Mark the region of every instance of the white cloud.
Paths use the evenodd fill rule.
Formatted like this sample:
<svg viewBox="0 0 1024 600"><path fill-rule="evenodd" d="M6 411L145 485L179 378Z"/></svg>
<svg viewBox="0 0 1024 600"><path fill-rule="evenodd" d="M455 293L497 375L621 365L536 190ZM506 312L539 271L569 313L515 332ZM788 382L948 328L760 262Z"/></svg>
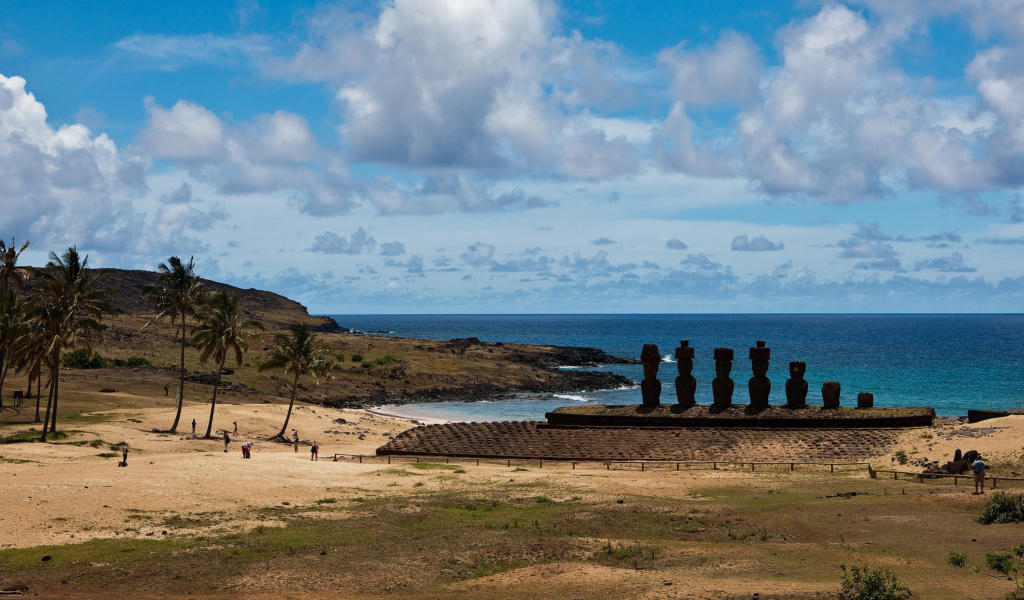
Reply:
<svg viewBox="0 0 1024 600"><path fill-rule="evenodd" d="M432 175L425 178L420 188L408 189L401 187L390 177L382 178L363 189L362 194L382 215L409 214L437 214L448 212L486 213L506 210L544 208L555 204L536 196L528 196L519 188L500 193L494 193L485 186L473 184L466 175Z"/></svg>
<svg viewBox="0 0 1024 600"><path fill-rule="evenodd" d="M146 191L145 175L146 165L142 160L125 157L105 134L95 135L84 125L64 125L55 130L48 125L45 107L26 88L24 78L0 76L0 197L4 206L0 213L0 229L19 238L52 245L77 244L82 248L131 248L140 234L144 217L135 212L132 202Z"/></svg>
<svg viewBox="0 0 1024 600"><path fill-rule="evenodd" d="M495 246L481 242L477 242L468 247L468 252L459 255L462 261L472 266L482 266L488 263L493 257L495 253Z"/></svg>
<svg viewBox="0 0 1024 600"><path fill-rule="evenodd" d="M376 246L376 241L360 226L348 239L329 231L315 237L312 245L308 251L328 254L343 254L354 255L366 252L371 252Z"/></svg>
<svg viewBox="0 0 1024 600"><path fill-rule="evenodd" d="M671 238L665 243L665 247L669 249L678 250L685 250L689 247L686 244L677 238Z"/></svg>
<svg viewBox="0 0 1024 600"><path fill-rule="evenodd" d="M751 239L745 234L734 237L731 243L731 251L757 252L768 251L776 251L784 249L784 244L781 242L773 242L769 240L763 235Z"/></svg>
<svg viewBox="0 0 1024 600"><path fill-rule="evenodd" d="M396 256L405 254L406 250L405 245L401 242L396 241L394 242L389 242L381 244L381 250L380 254L384 256Z"/></svg>
<svg viewBox="0 0 1024 600"><path fill-rule="evenodd" d="M753 42L736 32L726 31L720 37L713 47L687 52L684 44L664 50L658 54L658 64L672 75L672 90L674 97L686 103L710 105L729 102L748 103L757 101L761 95L759 87L762 65L759 49Z"/></svg>

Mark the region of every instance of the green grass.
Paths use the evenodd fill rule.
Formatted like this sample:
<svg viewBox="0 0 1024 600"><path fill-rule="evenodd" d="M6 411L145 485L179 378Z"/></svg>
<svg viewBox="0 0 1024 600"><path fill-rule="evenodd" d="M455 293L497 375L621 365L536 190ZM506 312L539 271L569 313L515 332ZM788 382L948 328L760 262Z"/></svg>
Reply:
<svg viewBox="0 0 1024 600"><path fill-rule="evenodd" d="M410 466L417 469L424 470L444 470L455 471L461 468L459 465L444 464L436 463L418 462L420 463L412 463Z"/></svg>

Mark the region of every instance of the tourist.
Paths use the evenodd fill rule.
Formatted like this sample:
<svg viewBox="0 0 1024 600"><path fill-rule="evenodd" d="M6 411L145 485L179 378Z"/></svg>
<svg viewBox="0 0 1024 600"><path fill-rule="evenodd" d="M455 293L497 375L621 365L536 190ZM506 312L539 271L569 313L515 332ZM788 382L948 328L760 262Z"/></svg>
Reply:
<svg viewBox="0 0 1024 600"><path fill-rule="evenodd" d="M972 465L972 469L974 473L975 494L984 493L984 484L985 472L987 465L982 459L981 455L979 454L976 460Z"/></svg>
<svg viewBox="0 0 1024 600"><path fill-rule="evenodd" d="M196 433L196 421L197 420L193 419L191 424L192 428L192 436L195 437Z"/></svg>
<svg viewBox="0 0 1024 600"><path fill-rule="evenodd" d="M229 434L227 430L224 430L223 434L224 444L224 453L228 452L228 446L230 443L230 439Z"/></svg>
<svg viewBox="0 0 1024 600"><path fill-rule="evenodd" d="M165 393L165 397L168 396L169 392L169 388L168 384L165 383L164 389Z"/></svg>
<svg viewBox="0 0 1024 600"><path fill-rule="evenodd" d="M293 438L294 452L297 453L299 442L299 436L297 432L297 430L293 430Z"/></svg>
<svg viewBox="0 0 1024 600"><path fill-rule="evenodd" d="M123 441L121 445L122 447L122 462L117 466L123 467L127 467L127 459L129 448L127 441Z"/></svg>
<svg viewBox="0 0 1024 600"><path fill-rule="evenodd" d="M253 445L251 441L245 441L241 446L242 451L244 460L251 458L250 453L251 449Z"/></svg>
<svg viewBox="0 0 1024 600"><path fill-rule="evenodd" d="M314 441L311 447L311 461L318 461L318 452L319 446L318 441Z"/></svg>
<svg viewBox="0 0 1024 600"><path fill-rule="evenodd" d="M237 422L233 422L234 429L233 431L233 435L237 435L238 433L238 431Z"/></svg>

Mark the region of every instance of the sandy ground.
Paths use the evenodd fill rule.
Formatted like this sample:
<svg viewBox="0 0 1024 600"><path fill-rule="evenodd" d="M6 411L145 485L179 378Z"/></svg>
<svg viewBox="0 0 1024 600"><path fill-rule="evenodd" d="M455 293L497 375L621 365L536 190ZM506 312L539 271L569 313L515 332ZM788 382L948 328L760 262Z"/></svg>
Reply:
<svg viewBox="0 0 1024 600"><path fill-rule="evenodd" d="M166 427L174 413L167 407L104 412L115 420L77 426L69 419L63 427L81 431L65 442L103 440L102 447L64 443L25 443L0 446L0 505L20 508L0 513L0 547L23 547L85 540L96 537L132 537L159 536L169 529L164 520L175 514L200 521L207 517L218 530L253 527L250 516L255 510L274 506L307 504L326 497L355 497L367 490L398 493L410 483L389 475L380 463L333 462L333 453L370 455L393 436L414 425L410 421L362 411L296 406L288 430L297 429L303 442L296 453L291 445L261 441L279 430L286 406L262 404L227 404L218 406L215 424L232 429L235 421L239 426L226 453L221 439L205 440L191 437L191 420L204 425L208 415L207 404L187 404L182 416L184 436L151 432L154 427ZM1024 416L1013 416L979 423L905 432L901 442L911 456L948 460L956 448L981 450L988 458L1014 458L1021 454L1024 437ZM555 469L524 472L520 477L561 478L602 493L628 492L674 496L688 493L689 483L710 477L737 477L731 473L607 472L599 478L587 477L587 472ZM108 444L127 441L131 450L127 468L117 468L118 459L97 456L110 451ZM477 484L509 475L506 467L475 467L471 479ZM247 439L255 442L252 459L243 461L239 445ZM320 442L320 461L310 461L310 440Z"/></svg>

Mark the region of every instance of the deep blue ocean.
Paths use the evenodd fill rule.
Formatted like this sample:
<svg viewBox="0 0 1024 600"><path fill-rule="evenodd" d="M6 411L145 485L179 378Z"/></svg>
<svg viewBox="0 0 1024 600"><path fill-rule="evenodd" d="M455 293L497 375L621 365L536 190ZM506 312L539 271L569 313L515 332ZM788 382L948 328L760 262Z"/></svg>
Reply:
<svg viewBox="0 0 1024 600"><path fill-rule="evenodd" d="M747 351L758 340L765 340L771 349L772 404L784 404L789 360L802 360L807 363L808 403L821 405L820 386L827 379L841 382L843 405L855 405L858 391L873 392L876 406L932 406L940 416L963 416L969 408L1018 409L1024 399L1024 315L867 315L333 315L339 325L362 331L386 331L393 336L441 340L474 336L484 341L597 347L612 355L637 358L644 343L656 343L664 357L672 358L680 339L687 339L696 352L694 375L698 380L697 402L711 404L711 381L714 377L713 347L730 347L736 349L732 377L736 383L735 403L747 403L746 381L751 375ZM532 396L494 402L440 403L409 405L394 409L404 415L458 421L543 419L543 413L562 405L584 402L607 403L640 403L640 388L617 390L595 390L564 396ZM662 403L675 403L674 378L678 375L674 362L663 363L658 376L663 384ZM602 367L639 381L643 370L637 364Z"/></svg>

